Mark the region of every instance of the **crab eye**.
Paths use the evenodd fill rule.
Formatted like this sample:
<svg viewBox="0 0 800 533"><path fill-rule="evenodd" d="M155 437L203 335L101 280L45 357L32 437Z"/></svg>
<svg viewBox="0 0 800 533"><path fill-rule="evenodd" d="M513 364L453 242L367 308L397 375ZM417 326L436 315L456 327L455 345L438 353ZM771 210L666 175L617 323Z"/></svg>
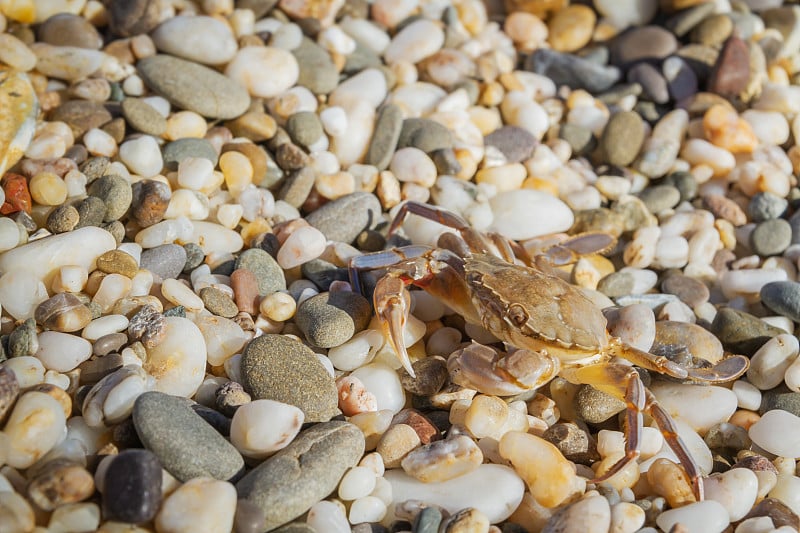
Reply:
<svg viewBox="0 0 800 533"><path fill-rule="evenodd" d="M508 308L507 312L507 316L510 321L517 326L521 326L528 322L528 315L524 309L520 304L511 304Z"/></svg>

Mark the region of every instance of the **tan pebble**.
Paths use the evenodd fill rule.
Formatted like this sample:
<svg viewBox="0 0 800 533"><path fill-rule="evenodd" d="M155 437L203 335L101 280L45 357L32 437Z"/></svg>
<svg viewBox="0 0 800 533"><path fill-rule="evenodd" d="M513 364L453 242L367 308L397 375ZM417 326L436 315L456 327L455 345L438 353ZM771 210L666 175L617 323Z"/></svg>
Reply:
<svg viewBox="0 0 800 533"><path fill-rule="evenodd" d="M353 175L345 170L331 174L322 174L317 176L314 186L317 192L322 196L330 200L334 200L351 193L355 192L356 186L356 181Z"/></svg>
<svg viewBox="0 0 800 533"><path fill-rule="evenodd" d="M226 123L227 126L236 137L243 137L251 140L254 142L262 142L271 139L275 134L277 130L277 123L273 117L261 110L250 111L235 119Z"/></svg>
<svg viewBox="0 0 800 533"><path fill-rule="evenodd" d="M25 390L25 392L41 392L47 394L59 402L61 406L66 418L70 417L72 413L72 399L63 389L55 385L47 383L41 383Z"/></svg>
<svg viewBox="0 0 800 533"><path fill-rule="evenodd" d="M231 286L234 292L234 300L240 312L244 312L254 316L259 308L259 300L258 281L256 276L252 271L245 269L237 269L232 273L230 278Z"/></svg>
<svg viewBox="0 0 800 533"><path fill-rule="evenodd" d="M40 205L53 206L60 205L66 200L67 194L67 187L63 179L51 172L40 172L31 178L29 185L30 193L33 200Z"/></svg>
<svg viewBox="0 0 800 533"><path fill-rule="evenodd" d="M548 36L548 29L546 24L537 16L523 11L517 11L509 14L504 21L504 29L506 33L517 45L521 50L530 49L535 49L545 42Z"/></svg>
<svg viewBox="0 0 800 533"><path fill-rule="evenodd" d="M502 431L509 416L509 411L508 404L496 396L484 395L480 395L475 397L465 415L464 423L466 427L475 437L480 438L490 436L497 439L502 435Z"/></svg>
<svg viewBox="0 0 800 533"><path fill-rule="evenodd" d="M739 409L732 415L728 421L728 423L741 427L747 430L761 418L758 413L743 409Z"/></svg>
<svg viewBox="0 0 800 533"><path fill-rule="evenodd" d="M458 435L447 439L436 441L413 450L406 455L401 462L401 466L406 473L425 483L433 483L445 481L455 478L473 471L483 462L483 452L471 438L465 435Z"/></svg>
<svg viewBox="0 0 800 533"><path fill-rule="evenodd" d="M412 427L405 424L397 424L390 427L382 436L375 450L382 456L386 469L399 467L402 459L409 452L419 446L421 442L419 437Z"/></svg>
<svg viewBox="0 0 800 533"><path fill-rule="evenodd" d="M671 461L662 458L655 461L651 464L647 473L647 479L649 484L655 493L665 498L671 507L675 508L692 503L696 501L690 481L682 468Z"/></svg>
<svg viewBox="0 0 800 533"><path fill-rule="evenodd" d="M600 484L611 487L617 490L633 487L640 477L640 470L637 462L633 461L611 477ZM624 454L620 453L618 454L612 454L602 460L596 467L596 474L599 476L604 474L622 458Z"/></svg>
<svg viewBox="0 0 800 533"><path fill-rule="evenodd" d="M27 493L30 499L40 508L46 511L51 511L63 505L80 502L91 496L95 488L93 475L80 465L64 459L54 461L47 465L31 479L27 487Z"/></svg>
<svg viewBox="0 0 800 533"><path fill-rule="evenodd" d="M92 318L92 313L79 298L70 293L59 293L41 303L36 309L34 316L37 323L48 329L63 332L70 332L79 331L89 324Z"/></svg>
<svg viewBox="0 0 800 533"><path fill-rule="evenodd" d="M200 115L191 111L180 111L171 115L167 120L165 132L162 134L165 139L170 140L175 140L185 138L203 138L207 132L208 126L204 118Z"/></svg>
<svg viewBox="0 0 800 533"><path fill-rule="evenodd" d="M130 319L145 306L151 306L159 313L164 312L163 304L158 297L151 295L145 296L129 296L121 299L115 303L109 314L114 314L123 315Z"/></svg>
<svg viewBox="0 0 800 533"><path fill-rule="evenodd" d="M33 532L36 524L34 512L30 504L20 495L13 491L0 491L0 522L7 531L14 532Z"/></svg>
<svg viewBox="0 0 800 533"><path fill-rule="evenodd" d="M229 151L222 154L219 159L219 167L223 174L228 190L234 198L238 198L239 194L252 183L254 173L253 166L249 159L245 154L235 151Z"/></svg>
<svg viewBox="0 0 800 533"><path fill-rule="evenodd" d="M703 204L708 209L717 217L728 221L735 226L740 226L747 223L747 217L743 210L737 203L730 199L718 194L708 194L703 197Z"/></svg>
<svg viewBox="0 0 800 533"><path fill-rule="evenodd" d="M591 40L596 20L596 15L590 7L582 5L572 5L552 15L548 23L549 36L548 41L553 49L564 52L572 52L578 50L584 46Z"/></svg>
<svg viewBox="0 0 800 533"><path fill-rule="evenodd" d="M511 462L518 475L524 480L536 501L545 507L551 508L560 504L575 491L576 486L575 481L576 476L572 463L568 461L554 445L538 437L523 432L513 431L505 434L500 441L499 451L502 457Z"/></svg>
<svg viewBox="0 0 800 533"><path fill-rule="evenodd" d="M717 104L710 107L706 112L703 118L703 130L707 139L715 145L735 153L751 153L758 145L758 139L749 123L738 116L737 112L725 106Z"/></svg>
<svg viewBox="0 0 800 533"><path fill-rule="evenodd" d="M402 199L400 185L399 181L391 171L381 171L379 175L376 193L384 209L389 209L400 203Z"/></svg>
<svg viewBox="0 0 800 533"><path fill-rule="evenodd" d="M129 254L120 250L110 250L97 258L97 268L101 271L110 274L114 273L123 275L127 277L132 278L138 273L138 265L135 258Z"/></svg>

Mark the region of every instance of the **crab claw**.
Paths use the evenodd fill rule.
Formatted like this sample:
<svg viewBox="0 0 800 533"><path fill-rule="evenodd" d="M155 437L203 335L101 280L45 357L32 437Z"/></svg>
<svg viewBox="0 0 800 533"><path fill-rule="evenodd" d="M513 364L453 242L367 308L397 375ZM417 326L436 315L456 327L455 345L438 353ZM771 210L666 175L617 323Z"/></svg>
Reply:
<svg viewBox="0 0 800 533"><path fill-rule="evenodd" d="M376 285L373 297L373 301L376 313L382 325L384 334L394 349L403 367L412 378L416 378L404 340L404 331L410 309L408 295L403 281L397 277L391 276L384 276Z"/></svg>

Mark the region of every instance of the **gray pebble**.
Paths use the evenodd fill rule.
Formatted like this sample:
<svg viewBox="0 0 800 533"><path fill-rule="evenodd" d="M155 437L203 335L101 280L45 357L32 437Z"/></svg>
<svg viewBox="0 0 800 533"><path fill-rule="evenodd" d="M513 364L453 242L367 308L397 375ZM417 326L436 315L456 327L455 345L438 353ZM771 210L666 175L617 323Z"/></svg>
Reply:
<svg viewBox="0 0 800 533"><path fill-rule="evenodd" d="M629 272L614 272L600 279L597 290L609 297L614 298L630 294L633 289L635 281L634 277Z"/></svg>
<svg viewBox="0 0 800 533"><path fill-rule="evenodd" d="M339 267L322 259L314 259L303 264L301 270L303 277L311 281L322 291L327 291L330 287L331 283L335 281L348 281L349 278L347 269L343 267Z"/></svg>
<svg viewBox="0 0 800 533"><path fill-rule="evenodd" d="M766 307L779 314L787 317L796 322L800 322L800 283L786 280L768 283L763 286L760 292L761 301Z"/></svg>
<svg viewBox="0 0 800 533"><path fill-rule="evenodd" d="M682 301L691 307L694 308L708 301L710 292L706 284L692 277L679 273L675 273L665 278L661 285L661 289L664 293L676 295Z"/></svg>
<svg viewBox="0 0 800 533"><path fill-rule="evenodd" d="M439 175L456 175L461 172L462 167L457 158L454 150L452 148L448 149L443 149L434 151L429 154L436 166L437 171Z"/></svg>
<svg viewBox="0 0 800 533"><path fill-rule="evenodd" d="M644 141L645 132L643 119L636 113L631 111L623 111L613 114L603 131L600 140L600 146L605 155L605 159L609 164L622 167L630 165L636 157Z"/></svg>
<svg viewBox="0 0 800 533"><path fill-rule="evenodd" d="M106 207L104 221L107 222L120 219L126 213L132 202L132 189L130 184L127 180L120 176L114 175L107 175L97 179L90 184L87 191L90 196L100 198Z"/></svg>
<svg viewBox="0 0 800 533"><path fill-rule="evenodd" d="M677 37L682 37L687 34L697 25L714 11L714 5L710 3L701 3L697 5L680 11L665 22L665 27L672 31Z"/></svg>
<svg viewBox="0 0 800 533"><path fill-rule="evenodd" d="M792 230L790 225L786 220L778 218L767 220L756 225L750 236L750 246L753 252L763 257L771 256L780 254L791 244L792 234Z"/></svg>
<svg viewBox="0 0 800 533"><path fill-rule="evenodd" d="M710 46L721 46L724 41L730 36L734 28L733 20L725 14L714 14L703 19L691 32L691 40L697 43Z"/></svg>
<svg viewBox="0 0 800 533"><path fill-rule="evenodd" d="M246 89L221 73L202 65L167 55L157 55L140 59L137 64L137 70L147 86L179 108L193 111L205 117L215 119L233 119L246 112L250 104L250 97Z"/></svg>
<svg viewBox="0 0 800 533"><path fill-rule="evenodd" d="M243 458L235 448L190 408L190 400L153 391L139 395L134 404L133 421L137 433L145 447L156 455L166 470L182 482L197 477L210 477L221 480L233 480L241 473L244 467Z"/></svg>
<svg viewBox="0 0 800 533"><path fill-rule="evenodd" d="M355 39L356 46L354 51L347 56L344 66L341 72L348 75L353 75L358 73L367 68L377 68L382 66L381 58L370 48L357 39Z"/></svg>
<svg viewBox="0 0 800 533"><path fill-rule="evenodd" d="M642 98L658 104L664 104L668 102L670 98L670 94L667 81L659 69L649 63L641 62L628 69L627 78L628 83L638 83L642 88Z"/></svg>
<svg viewBox="0 0 800 533"><path fill-rule="evenodd" d="M169 170L177 170L178 164L187 157L203 157L210 160L216 166L218 159L217 152L208 140L197 138L183 138L167 143L162 150L162 154L165 168Z"/></svg>
<svg viewBox="0 0 800 533"><path fill-rule="evenodd" d="M298 308L295 317L295 322L311 345L326 348L338 346L350 339L354 334L364 329L368 324L371 317L371 307L368 301L361 295L351 291L338 291L321 293L305 300Z"/></svg>
<svg viewBox="0 0 800 533"><path fill-rule="evenodd" d="M162 465L156 455L150 451L139 449L130 449L122 451L112 459L105 472L102 505L104 519L132 523L141 523L151 521L158 511L162 500Z"/></svg>
<svg viewBox="0 0 800 533"><path fill-rule="evenodd" d="M121 332L107 334L96 340L93 344L92 351L93 355L101 357L105 356L112 352L115 352L121 349L124 345L128 343L128 338L126 334Z"/></svg>
<svg viewBox="0 0 800 533"><path fill-rule="evenodd" d="M796 416L800 416L800 393L789 391L785 386L781 386L763 393L761 404L759 408L759 414L763 414L769 411L779 409L789 412Z"/></svg>
<svg viewBox="0 0 800 533"><path fill-rule="evenodd" d="M667 85L670 97L676 101L680 101L690 97L697 93L699 89L699 83L696 74L689 64L683 59L677 56L671 56L662 62L662 73Z"/></svg>
<svg viewBox="0 0 800 533"><path fill-rule="evenodd" d="M750 220L757 223L780 217L788 207L788 201L784 198L769 192L759 192L752 197L747 207L747 213Z"/></svg>
<svg viewBox="0 0 800 533"><path fill-rule="evenodd" d="M453 148L453 136L451 131L445 126L431 119L421 118L407 118L403 122L399 138L397 142L397 148L400 149L406 147L415 147L427 153L442 149Z"/></svg>
<svg viewBox="0 0 800 533"><path fill-rule="evenodd" d="M422 509L415 518L413 524L413 533L439 533L439 527L443 519L443 514L436 506L430 506Z"/></svg>
<svg viewBox="0 0 800 533"><path fill-rule="evenodd" d="M277 195L277 199L282 200L296 208L300 208L307 199L313 188L316 178L316 173L312 167L308 166L304 166L292 172L287 178Z"/></svg>
<svg viewBox="0 0 800 533"><path fill-rule="evenodd" d="M591 153L597 146L597 141L590 129L576 124L563 123L559 129L559 138L566 141L570 146L574 154L578 156L585 156Z"/></svg>
<svg viewBox="0 0 800 533"><path fill-rule="evenodd" d="M286 289L286 282L284 272L272 256L264 250L257 248L251 248L241 253L235 262L234 270L242 268L251 271L257 277L259 288L259 293L262 297L272 293Z"/></svg>
<svg viewBox="0 0 800 533"><path fill-rule="evenodd" d="M54 121L63 121L69 125L73 133L75 139L79 139L87 131L93 128L99 128L114 118L101 102L90 101L86 100L68 100L57 107L49 113L49 120Z"/></svg>
<svg viewBox="0 0 800 533"><path fill-rule="evenodd" d="M251 397L244 389L242 385L234 381L230 381L220 386L215 393L215 404L220 413L231 418L239 407L251 402Z"/></svg>
<svg viewBox="0 0 800 533"><path fill-rule="evenodd" d="M338 403L338 396L334 380L311 349L300 342L282 335L266 334L253 339L243 351L241 362L242 385L254 400L269 399L293 405L303 410L306 422L317 422L326 421L339 414Z"/></svg>
<svg viewBox="0 0 800 533"><path fill-rule="evenodd" d="M146 269L163 279L173 279L178 277L182 272L187 260L187 255L184 247L176 244L167 244L143 250L141 255L140 264L140 268Z"/></svg>
<svg viewBox="0 0 800 533"><path fill-rule="evenodd" d="M77 209L71 205L67 204L63 204L57 207L48 215L46 223L47 228L51 233L58 234L71 231L75 228L79 221L80 216Z"/></svg>
<svg viewBox="0 0 800 533"><path fill-rule="evenodd" d="M225 293L214 287L205 287L200 290L199 295L203 302L207 310L216 315L226 318L234 318L239 312L237 307L233 300Z"/></svg>
<svg viewBox="0 0 800 533"><path fill-rule="evenodd" d="M596 443L589 433L573 423L565 422L559 422L551 426L542 434L542 438L547 441L556 446L567 459L580 464L590 464L600 458L596 448Z"/></svg>
<svg viewBox="0 0 800 533"><path fill-rule="evenodd" d="M635 62L648 59L664 59L677 50L678 42L674 35L669 31L659 26L651 25L634 28L617 36L613 41L610 48L612 64L619 66L629 65Z"/></svg>
<svg viewBox="0 0 800 533"><path fill-rule="evenodd" d="M205 254L200 246L194 243L185 243L183 247L186 255L186 259L183 267L182 272L187 274L202 264L205 258Z"/></svg>
<svg viewBox="0 0 800 533"><path fill-rule="evenodd" d="M575 397L575 405L576 413L580 418L586 422L595 424L604 422L627 408L625 402L593 387L589 385L582 385Z"/></svg>
<svg viewBox="0 0 800 533"><path fill-rule="evenodd" d="M693 199L697 196L698 188L698 184L696 179L691 173L684 171L676 171L666 176L661 183L664 185L670 185L678 189L680 196L680 201L688 201Z"/></svg>
<svg viewBox="0 0 800 533"><path fill-rule="evenodd" d="M306 88L315 94L328 94L338 85L339 74L327 51L308 38L304 38L299 46L291 51L295 57L299 66L299 75L297 84Z"/></svg>
<svg viewBox="0 0 800 533"><path fill-rule="evenodd" d="M346 422L332 421L316 425L300 433L292 443L251 471L236 484L239 497L255 503L265 513L267 530L275 528L303 514L313 505L326 497L335 490L346 471L357 464L363 454L365 445L363 433L355 426Z"/></svg>
<svg viewBox="0 0 800 533"><path fill-rule="evenodd" d="M381 206L376 196L370 193L357 192L342 197L330 202L315 210L306 217L307 222L322 232L328 240L348 243L352 243L361 232L367 229L372 229L381 219Z"/></svg>
<svg viewBox="0 0 800 533"><path fill-rule="evenodd" d="M639 195L640 198L651 213L658 214L668 209L675 207L679 202L681 197L680 192L676 187L669 185L656 185L644 189Z"/></svg>
<svg viewBox="0 0 800 533"><path fill-rule="evenodd" d="M113 33L123 37L129 37L148 33L163 21L163 11L166 7L166 3L162 0L131 0L124 2L115 2L109 5L108 10L109 23Z"/></svg>
<svg viewBox="0 0 800 533"><path fill-rule="evenodd" d="M307 149L310 146L320 139L324 132L322 125L316 113L308 111L303 111L292 114L288 119L285 127L287 132L295 143Z"/></svg>
<svg viewBox="0 0 800 533"><path fill-rule="evenodd" d="M128 124L136 130L151 135L159 137L163 134L166 129L167 125L166 119L154 108L142 99L129 97L124 99L121 104L121 111Z"/></svg>
<svg viewBox="0 0 800 533"><path fill-rule="evenodd" d="M372 137L365 158L365 164L370 164L375 166L380 170L386 169L389 165L398 143L403 125L403 111L397 106L392 104L388 104L381 107L376 122Z"/></svg>
<svg viewBox="0 0 800 533"><path fill-rule="evenodd" d="M234 519L234 533L263 533L266 529L266 519L263 511L254 503L249 500L243 499L238 499ZM315 533L313 530L311 533Z"/></svg>
<svg viewBox="0 0 800 533"><path fill-rule="evenodd" d="M33 356L38 350L39 345L36 327L36 323L33 318L29 318L19 325L9 334L8 339L7 353L10 358L25 356Z"/></svg>
<svg viewBox="0 0 800 533"><path fill-rule="evenodd" d="M781 329L771 326L759 318L749 313L728 307L723 307L717 312L709 330L722 342L724 348L731 352L751 356L766 342L772 337L785 332Z"/></svg>
<svg viewBox="0 0 800 533"><path fill-rule="evenodd" d="M522 162L530 157L538 143L537 139L526 129L516 126L507 126L501 127L484 137L484 143L486 147L492 146L501 152L509 163Z"/></svg>
<svg viewBox="0 0 800 533"><path fill-rule="evenodd" d="M592 93L602 92L613 86L620 78L620 71L616 68L603 65L599 65L592 61L570 54L558 52L554 50L545 48L539 48L529 56L524 65L525 70L544 75L553 80L556 85L566 85L573 89L585 89Z"/></svg>

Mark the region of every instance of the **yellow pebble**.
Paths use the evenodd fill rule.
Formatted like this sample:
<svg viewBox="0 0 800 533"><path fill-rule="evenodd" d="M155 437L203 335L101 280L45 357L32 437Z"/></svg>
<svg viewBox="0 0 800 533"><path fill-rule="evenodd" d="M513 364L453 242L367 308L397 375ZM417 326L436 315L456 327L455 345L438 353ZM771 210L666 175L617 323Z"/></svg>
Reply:
<svg viewBox="0 0 800 533"><path fill-rule="evenodd" d="M580 49L591 41L596 21L596 15L592 9L583 5L571 5L566 8L555 13L550 19L548 25L549 34L548 41L553 49L564 52L572 52Z"/></svg>
<svg viewBox="0 0 800 533"><path fill-rule="evenodd" d="M533 189L538 190L552 194L554 196L558 196L558 186L554 179L550 178L530 177L523 181L521 188Z"/></svg>
<svg viewBox="0 0 800 533"><path fill-rule="evenodd" d="M758 140L749 123L739 117L736 111L722 105L716 104L708 109L703 118L703 130L706 138L712 143L733 153L751 153L758 145Z"/></svg>
<svg viewBox="0 0 800 533"><path fill-rule="evenodd" d="M684 470L676 464L671 461L662 458L653 462L647 472L647 478L648 482L655 493L665 498L672 508L677 508L692 503L696 501L691 484Z"/></svg>
<svg viewBox="0 0 800 533"><path fill-rule="evenodd" d="M264 297L261 301L259 307L260 313L270 320L278 321L282 322L288 320L294 316L296 309L296 302L290 294L282 292L275 292Z"/></svg>
<svg viewBox="0 0 800 533"><path fill-rule="evenodd" d="M633 487L639 479L640 475L639 465L636 461L632 461L621 470L608 479L602 482L601 485L609 486L615 489L620 490L627 488ZM624 456L621 454L612 454L602 460L597 466L596 472L598 476L606 472Z"/></svg>
<svg viewBox="0 0 800 533"><path fill-rule="evenodd" d="M223 174L226 185L233 198L237 198L245 188L252 183L254 172L252 164L247 156L241 152L233 151L229 151L222 154L219 159L219 167Z"/></svg>
<svg viewBox="0 0 800 533"><path fill-rule="evenodd" d="M519 189L527 176L527 169L520 163L512 163L508 164L484 168L478 171L475 177L475 182L481 184L490 184L495 186L498 193L508 191Z"/></svg>
<svg viewBox="0 0 800 533"><path fill-rule="evenodd" d="M318 175L315 181L315 187L317 192L322 196L330 200L334 200L341 197L355 192L355 179L353 175L345 170L330 174L322 174Z"/></svg>
<svg viewBox="0 0 800 533"><path fill-rule="evenodd" d="M272 231L271 225L263 218L258 218L243 227L240 233L245 243L249 243L258 235Z"/></svg>
<svg viewBox="0 0 800 533"><path fill-rule="evenodd" d="M175 140L183 138L203 138L207 132L208 127L204 118L195 112L189 111L181 111L173 114L167 119L167 126L163 136L166 140Z"/></svg>
<svg viewBox="0 0 800 533"><path fill-rule="evenodd" d="M60 205L67 199L67 187L64 181L56 174L49 172L41 172L30 179L29 187L32 199L37 203L41 205L52 206Z"/></svg>

